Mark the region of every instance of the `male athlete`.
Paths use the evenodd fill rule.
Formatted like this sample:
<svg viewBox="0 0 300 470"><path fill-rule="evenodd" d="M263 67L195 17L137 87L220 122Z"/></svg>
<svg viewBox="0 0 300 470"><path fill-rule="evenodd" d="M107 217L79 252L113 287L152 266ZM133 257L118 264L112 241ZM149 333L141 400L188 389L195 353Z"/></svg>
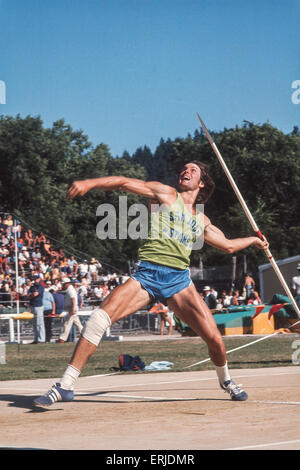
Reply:
<svg viewBox="0 0 300 470"><path fill-rule="evenodd" d="M48 406L58 401L72 401L74 396L74 385L89 357L93 354L106 330L114 323L140 309L154 300L164 300L177 316L192 328L207 344L210 357L216 369L220 387L230 394L231 399L242 402L248 398L247 393L232 381L228 370L225 347L220 333L209 309L197 291L190 278L189 265L192 246L191 241L202 234L206 243L227 253L233 253L253 245L260 249L265 249L269 246L266 239L262 240L254 236L245 238L227 239L220 229L214 227L206 215L196 213L196 203L205 203L213 191L214 183L208 174L206 165L200 162L193 161L184 165L178 177L177 189L159 182L151 182L120 176L110 176L74 182L68 190L67 198L72 199L78 196L83 196L89 191L96 188L106 191L119 190L137 194L166 207L160 212L162 229L156 236L148 238L139 250L139 264L135 273L123 284L114 289L103 301L100 309L95 310L86 323L71 359L60 382L56 384L44 395L34 400L35 405ZM174 227L176 220L183 223L181 235Z"/></svg>

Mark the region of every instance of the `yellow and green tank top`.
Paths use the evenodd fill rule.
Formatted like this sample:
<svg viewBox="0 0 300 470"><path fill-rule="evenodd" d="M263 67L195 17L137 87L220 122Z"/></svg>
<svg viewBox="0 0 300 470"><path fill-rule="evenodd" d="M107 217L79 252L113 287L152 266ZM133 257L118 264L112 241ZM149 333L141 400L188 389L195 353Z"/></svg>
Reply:
<svg viewBox="0 0 300 470"><path fill-rule="evenodd" d="M151 212L149 233L148 238L139 249L139 260L146 261L179 269L187 269L190 264L190 256L193 246L197 239L203 235L204 228L203 217L203 211L196 214L192 214L185 205L180 193L177 193L177 200L170 206L159 206L159 210L155 212Z"/></svg>

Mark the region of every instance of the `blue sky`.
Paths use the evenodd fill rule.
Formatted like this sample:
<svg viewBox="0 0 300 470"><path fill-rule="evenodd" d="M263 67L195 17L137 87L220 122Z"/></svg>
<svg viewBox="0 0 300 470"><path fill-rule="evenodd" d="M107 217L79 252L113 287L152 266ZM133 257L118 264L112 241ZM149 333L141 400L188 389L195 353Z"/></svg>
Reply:
<svg viewBox="0 0 300 470"><path fill-rule="evenodd" d="M267 121L287 133L299 124L300 104L292 104L292 82L300 79L300 43L299 38L300 0L0 0L0 58L0 79L6 83L6 104L0 104L0 113L7 115L40 115L46 127L62 117L76 130L82 129L94 146L102 142L107 144L113 156L120 155L126 150L131 154L140 146L147 145L154 151L161 138L185 137L199 127L196 111L200 114L209 129L216 130L243 125L243 119L262 124Z"/></svg>

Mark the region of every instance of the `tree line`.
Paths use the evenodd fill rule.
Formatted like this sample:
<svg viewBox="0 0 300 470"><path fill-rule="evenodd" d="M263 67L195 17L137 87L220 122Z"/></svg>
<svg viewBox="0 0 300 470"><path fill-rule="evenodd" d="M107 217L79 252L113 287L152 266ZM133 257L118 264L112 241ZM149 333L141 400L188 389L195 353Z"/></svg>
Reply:
<svg viewBox="0 0 300 470"><path fill-rule="evenodd" d="M40 230L63 243L127 272L129 264L137 259L137 251L141 241L128 239L101 240L97 237L96 228L99 217L95 216L99 204L108 203L118 207L119 192L90 191L85 197L70 201L66 200L67 189L74 180L112 175L121 175L148 180L157 180L167 184L176 185L176 173L187 161L200 160L207 164L216 185L215 192L205 206L205 214L230 238L252 235L252 229L232 189L203 132L198 129L184 138L162 139L153 153L147 145L130 154L125 150L121 156L113 157L105 143L94 146L82 130L74 131L71 126L62 119L53 123L52 127L45 127L40 117L14 117L1 115L0 120L0 185L1 211L14 213L34 228ZM244 121L242 126L211 133L257 224L270 241L270 248L276 260L299 254L300 244L299 216L300 212L300 133L297 126L287 135L269 123L260 124ZM204 266L231 264L231 257L205 245L201 251L192 251L191 266L198 266L201 256ZM249 269L256 273L258 265L267 262L266 255L251 247L244 251ZM129 205L142 201L137 195L126 194Z"/></svg>

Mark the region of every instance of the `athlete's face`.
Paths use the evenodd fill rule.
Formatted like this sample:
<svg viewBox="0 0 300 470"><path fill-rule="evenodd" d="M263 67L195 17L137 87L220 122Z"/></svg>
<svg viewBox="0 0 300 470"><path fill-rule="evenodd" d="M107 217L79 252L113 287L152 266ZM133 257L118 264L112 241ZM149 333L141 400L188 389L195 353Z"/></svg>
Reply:
<svg viewBox="0 0 300 470"><path fill-rule="evenodd" d="M186 190L190 190L199 189L204 186L203 182L201 180L201 169L196 164L192 163L187 163L183 168L180 173L178 182L180 187L185 189Z"/></svg>

